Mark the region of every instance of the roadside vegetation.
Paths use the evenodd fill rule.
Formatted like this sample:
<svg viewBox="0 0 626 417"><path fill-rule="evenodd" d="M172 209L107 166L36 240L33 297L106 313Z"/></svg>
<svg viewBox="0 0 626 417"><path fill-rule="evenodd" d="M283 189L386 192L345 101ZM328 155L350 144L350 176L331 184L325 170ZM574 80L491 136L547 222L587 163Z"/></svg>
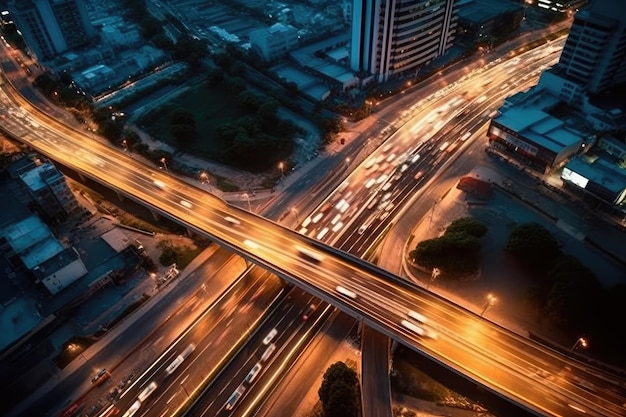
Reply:
<svg viewBox="0 0 626 417"><path fill-rule="evenodd" d="M623 354L626 349L626 341L618 336L626 332L626 324L623 319L626 302L626 286L622 284L606 288L602 286L595 275L581 260L562 252L559 243L550 232L537 223L519 224L512 231L503 249L511 254L518 264L534 281L526 296L526 300L549 327L568 336L569 340L575 340L584 335L589 341L588 354L622 367L626 367L626 359Z"/></svg>
<svg viewBox="0 0 626 417"><path fill-rule="evenodd" d="M487 413L487 410L479 404L456 392L446 387L439 381L425 372L416 364L420 362L419 354L403 346L399 346L393 354L393 366L390 378L391 387L393 391L418 399L434 403L440 406L451 407L479 412ZM396 407L393 411L395 416L410 417L415 417L416 414Z"/></svg>
<svg viewBox="0 0 626 417"><path fill-rule="evenodd" d="M487 226L469 216L453 221L446 229L443 235L439 237L419 242L414 250L409 255L412 261L420 267L430 270L437 267L443 274L457 276L465 276L477 273L480 268L480 258L482 245L481 240L488 232Z"/></svg>
<svg viewBox="0 0 626 417"><path fill-rule="evenodd" d="M539 223L517 224L511 231L502 249L510 255L520 269L531 279L532 285L522 296L538 319L537 325L546 332L560 335L559 339L576 340L584 335L590 342L586 354L621 367L626 366L626 359L623 354L626 349L626 342L617 340L616 336L626 332L626 324L622 319L626 302L626 285L618 285L608 288L603 287L592 271L581 260L562 252L560 242ZM449 225L442 236L419 242L409 256L414 265L425 271L439 270L431 278L452 281L464 280L479 273L481 262L481 239L488 233L488 227L469 216L455 220Z"/></svg>
<svg viewBox="0 0 626 417"><path fill-rule="evenodd" d="M360 393L359 380L356 371L356 364L352 363L347 363L339 361L333 364L325 371L322 383L318 391L321 407L316 407L313 413L316 417L358 417L360 414Z"/></svg>

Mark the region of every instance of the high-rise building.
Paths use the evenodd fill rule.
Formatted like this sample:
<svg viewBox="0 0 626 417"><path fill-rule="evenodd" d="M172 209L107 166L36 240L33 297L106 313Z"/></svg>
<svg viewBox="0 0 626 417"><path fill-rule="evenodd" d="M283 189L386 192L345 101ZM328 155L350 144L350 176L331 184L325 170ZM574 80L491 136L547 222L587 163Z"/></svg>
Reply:
<svg viewBox="0 0 626 417"><path fill-rule="evenodd" d="M558 64L554 68L554 72L566 80L575 84L587 93L596 94L608 93L614 86L626 83L626 3L609 0L592 0L586 8L581 10L576 14Z"/></svg>
<svg viewBox="0 0 626 417"><path fill-rule="evenodd" d="M415 73L438 57L443 55L452 47L457 23L457 14L454 0L353 0L352 12L351 67L353 71L362 71L375 75L379 82L383 82L395 76Z"/></svg>
<svg viewBox="0 0 626 417"><path fill-rule="evenodd" d="M10 0L9 5L9 10L29 49L38 60L45 60L50 59L65 51L81 47L89 43L95 32L89 20L84 0Z"/></svg>

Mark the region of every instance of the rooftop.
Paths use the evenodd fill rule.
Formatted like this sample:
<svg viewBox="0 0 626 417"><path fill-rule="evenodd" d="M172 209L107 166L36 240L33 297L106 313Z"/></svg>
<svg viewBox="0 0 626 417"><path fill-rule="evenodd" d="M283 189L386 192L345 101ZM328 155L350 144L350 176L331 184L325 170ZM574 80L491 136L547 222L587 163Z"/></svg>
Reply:
<svg viewBox="0 0 626 417"><path fill-rule="evenodd" d="M500 124L512 130L542 146L556 153L560 153L565 148L582 142L583 135L565 126L564 122L535 107L514 107L504 111L500 116L493 119Z"/></svg>

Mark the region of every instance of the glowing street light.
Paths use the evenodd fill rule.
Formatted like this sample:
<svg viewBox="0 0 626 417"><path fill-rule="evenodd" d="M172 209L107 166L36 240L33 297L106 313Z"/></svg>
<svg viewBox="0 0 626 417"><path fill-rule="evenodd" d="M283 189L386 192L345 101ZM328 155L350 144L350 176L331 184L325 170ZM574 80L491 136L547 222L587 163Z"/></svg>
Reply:
<svg viewBox="0 0 626 417"><path fill-rule="evenodd" d="M497 299L493 294L489 293L487 296L487 300L483 307L483 309L480 315L482 317L485 312L491 307L494 306L497 300Z"/></svg>
<svg viewBox="0 0 626 417"><path fill-rule="evenodd" d="M585 338L581 337L579 337L574 344L570 350L570 351L574 351L578 346L582 346L580 347L585 348L588 346L588 342Z"/></svg>
<svg viewBox="0 0 626 417"><path fill-rule="evenodd" d="M281 162L279 162L278 166L280 170L281 174L281 178L284 177L284 164L281 160Z"/></svg>
<svg viewBox="0 0 626 417"><path fill-rule="evenodd" d="M199 175L199 176L201 183L208 182L208 174L206 172L202 171Z"/></svg>
<svg viewBox="0 0 626 417"><path fill-rule="evenodd" d="M160 160L160 161L163 165L165 171L168 172L168 168L167 166L165 157L162 157Z"/></svg>
<svg viewBox="0 0 626 417"><path fill-rule="evenodd" d="M244 193L243 196L247 201L248 206L248 210L251 212L252 212L250 200L248 193Z"/></svg>
<svg viewBox="0 0 626 417"><path fill-rule="evenodd" d="M297 225L298 224L300 223L298 217L298 212L296 208L292 206L291 211L294 215L296 220Z"/></svg>

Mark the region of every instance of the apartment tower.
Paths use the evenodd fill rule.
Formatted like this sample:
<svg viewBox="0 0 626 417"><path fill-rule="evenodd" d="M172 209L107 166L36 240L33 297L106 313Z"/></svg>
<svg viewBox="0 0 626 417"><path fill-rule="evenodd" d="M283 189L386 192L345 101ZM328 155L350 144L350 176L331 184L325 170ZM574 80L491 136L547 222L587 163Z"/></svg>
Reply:
<svg viewBox="0 0 626 417"><path fill-rule="evenodd" d="M614 86L626 83L626 3L620 1L616 2L612 0L592 0L586 8L581 10L576 14L558 64L555 67L555 71L563 78L576 84L583 90L592 94L598 94L609 93Z"/></svg>
<svg viewBox="0 0 626 417"><path fill-rule="evenodd" d="M363 71L374 75L380 83L394 77L417 73L421 67L429 64L438 57L445 54L452 46L457 23L457 14L454 0L353 0L352 12L351 63L352 70L359 72Z"/></svg>
<svg viewBox="0 0 626 417"><path fill-rule="evenodd" d="M21 32L29 49L38 60L48 60L66 51L87 45L91 38L95 35L95 31L89 20L84 0L10 0L9 5L9 10L18 28Z"/></svg>

